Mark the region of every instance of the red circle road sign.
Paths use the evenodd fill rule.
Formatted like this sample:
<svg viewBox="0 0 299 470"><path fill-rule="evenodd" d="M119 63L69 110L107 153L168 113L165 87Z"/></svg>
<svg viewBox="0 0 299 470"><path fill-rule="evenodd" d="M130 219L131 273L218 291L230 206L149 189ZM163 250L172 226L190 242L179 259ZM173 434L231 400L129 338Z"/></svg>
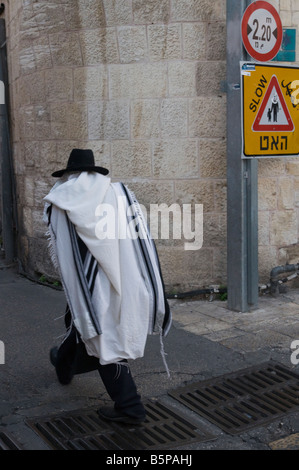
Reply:
<svg viewBox="0 0 299 470"><path fill-rule="evenodd" d="M283 33L281 19L276 9L266 1L256 1L248 6L243 15L241 28L242 30L242 37L244 46L250 56L258 61L265 62L274 58L279 51L281 45Z"/></svg>

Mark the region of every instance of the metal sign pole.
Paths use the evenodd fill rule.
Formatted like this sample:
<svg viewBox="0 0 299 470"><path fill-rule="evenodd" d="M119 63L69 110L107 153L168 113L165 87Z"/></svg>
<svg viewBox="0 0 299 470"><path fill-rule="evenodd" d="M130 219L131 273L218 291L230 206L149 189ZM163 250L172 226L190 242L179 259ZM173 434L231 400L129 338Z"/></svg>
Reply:
<svg viewBox="0 0 299 470"><path fill-rule="evenodd" d="M258 164L257 160L241 160L241 154L242 142L241 113L240 60L247 60L247 55L242 43L241 30L242 15L251 0L227 0L227 240L227 270L228 308L235 311L246 312L251 308L257 306L258 298L258 219L257 184Z"/></svg>

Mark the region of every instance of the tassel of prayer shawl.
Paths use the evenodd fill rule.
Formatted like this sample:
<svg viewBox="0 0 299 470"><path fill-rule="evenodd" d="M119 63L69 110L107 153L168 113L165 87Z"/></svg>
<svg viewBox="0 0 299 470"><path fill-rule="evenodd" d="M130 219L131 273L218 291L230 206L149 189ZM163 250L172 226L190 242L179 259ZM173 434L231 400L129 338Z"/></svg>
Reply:
<svg viewBox="0 0 299 470"><path fill-rule="evenodd" d="M128 374L129 372L129 366L127 362L117 362L116 364L115 362L116 368L116 373L114 379L115 380L117 380L120 376L122 370L122 366L126 367L127 369Z"/></svg>
<svg viewBox="0 0 299 470"><path fill-rule="evenodd" d="M59 270L59 266L56 252L55 247L53 243L53 236L50 226L45 234L46 237L48 242L48 249L51 260L53 265L56 270Z"/></svg>
<svg viewBox="0 0 299 470"><path fill-rule="evenodd" d="M160 335L159 333L160 339L160 347L161 345L160 351L165 368L168 376L169 379L170 377L170 372L167 364L166 357L167 353L165 353L163 341L162 336L162 332L163 332L161 327L159 327Z"/></svg>

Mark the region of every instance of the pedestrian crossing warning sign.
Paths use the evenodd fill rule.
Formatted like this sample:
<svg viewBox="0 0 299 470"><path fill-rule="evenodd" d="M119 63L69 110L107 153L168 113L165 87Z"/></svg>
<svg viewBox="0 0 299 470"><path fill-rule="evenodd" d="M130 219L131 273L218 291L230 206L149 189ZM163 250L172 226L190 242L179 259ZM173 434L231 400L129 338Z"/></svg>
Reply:
<svg viewBox="0 0 299 470"><path fill-rule="evenodd" d="M299 154L299 100L295 97L299 98L299 67L291 66L260 64L241 62L242 113L242 135L243 141L242 158L291 156Z"/></svg>
<svg viewBox="0 0 299 470"><path fill-rule="evenodd" d="M273 75L253 124L252 129L254 131L294 131L294 125L288 109L278 81L276 76Z"/></svg>

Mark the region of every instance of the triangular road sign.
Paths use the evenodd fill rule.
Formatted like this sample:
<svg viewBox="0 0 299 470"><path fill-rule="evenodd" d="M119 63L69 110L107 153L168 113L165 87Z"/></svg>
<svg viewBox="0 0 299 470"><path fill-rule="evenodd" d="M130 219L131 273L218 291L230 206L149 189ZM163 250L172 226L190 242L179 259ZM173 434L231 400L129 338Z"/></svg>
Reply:
<svg viewBox="0 0 299 470"><path fill-rule="evenodd" d="M287 131L292 132L295 128L286 103L278 81L276 76L273 75L270 82L252 127L252 130L258 132L269 131L273 131L277 132L282 131Z"/></svg>

